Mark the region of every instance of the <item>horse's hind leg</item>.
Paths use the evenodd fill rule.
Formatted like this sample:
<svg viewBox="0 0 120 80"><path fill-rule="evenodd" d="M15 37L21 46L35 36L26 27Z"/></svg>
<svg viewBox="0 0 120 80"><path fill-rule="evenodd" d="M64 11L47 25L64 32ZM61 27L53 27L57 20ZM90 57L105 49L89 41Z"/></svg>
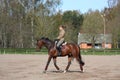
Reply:
<svg viewBox="0 0 120 80"><path fill-rule="evenodd" d="M67 65L65 70L64 72L65 74L66 70L67 72L71 64L72 57L70 56L68 56L68 65Z"/></svg>
<svg viewBox="0 0 120 80"><path fill-rule="evenodd" d="M83 72L83 64L82 66L81 61L79 57L76 58L76 59L78 62L80 66L81 72Z"/></svg>
<svg viewBox="0 0 120 80"><path fill-rule="evenodd" d="M55 66L58 71L59 69L59 68L56 63L56 57L53 57L54 66Z"/></svg>
<svg viewBox="0 0 120 80"><path fill-rule="evenodd" d="M80 66L81 72L83 72L83 65L81 63Z"/></svg>

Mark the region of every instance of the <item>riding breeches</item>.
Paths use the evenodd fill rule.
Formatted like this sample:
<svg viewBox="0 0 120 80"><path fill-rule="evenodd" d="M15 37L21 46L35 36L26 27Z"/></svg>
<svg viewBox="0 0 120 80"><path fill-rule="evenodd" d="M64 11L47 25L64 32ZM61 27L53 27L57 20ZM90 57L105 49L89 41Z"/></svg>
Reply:
<svg viewBox="0 0 120 80"><path fill-rule="evenodd" d="M64 39L60 39L57 44L57 48L58 47L64 42Z"/></svg>

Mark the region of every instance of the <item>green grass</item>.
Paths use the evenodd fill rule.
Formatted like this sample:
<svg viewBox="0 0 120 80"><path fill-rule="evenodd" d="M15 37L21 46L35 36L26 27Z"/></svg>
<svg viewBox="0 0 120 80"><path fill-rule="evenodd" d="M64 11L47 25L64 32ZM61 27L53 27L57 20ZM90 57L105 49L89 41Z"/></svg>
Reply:
<svg viewBox="0 0 120 80"><path fill-rule="evenodd" d="M0 50L0 54L47 54L47 49L44 48L40 50L42 51L36 51L36 49L34 48L1 48Z"/></svg>
<svg viewBox="0 0 120 80"><path fill-rule="evenodd" d="M107 49L103 50L105 49L100 50L94 49L96 50L92 49L90 50L81 50L81 54L86 55L120 55L120 50L112 50L114 49L110 50L112 49Z"/></svg>
<svg viewBox="0 0 120 80"><path fill-rule="evenodd" d="M36 51L36 49L34 48L0 48L0 54L48 54L48 50L46 48L42 48L40 51ZM81 50L81 54L84 55L120 55L120 50L118 49L104 49L106 50L102 49L100 50L98 49L92 49L88 50Z"/></svg>

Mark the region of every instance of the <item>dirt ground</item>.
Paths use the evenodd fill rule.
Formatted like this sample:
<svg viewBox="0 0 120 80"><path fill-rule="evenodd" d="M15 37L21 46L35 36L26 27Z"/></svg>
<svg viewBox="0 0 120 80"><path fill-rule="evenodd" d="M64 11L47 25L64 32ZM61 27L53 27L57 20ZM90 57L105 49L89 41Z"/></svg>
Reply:
<svg viewBox="0 0 120 80"><path fill-rule="evenodd" d="M72 63L70 67L70 71L66 73L61 72L56 70L53 64L53 61L51 61L51 62L48 69L47 73L43 73L44 67L45 67L48 55L29 55L11 54L3 54L5 55L0 55L0 80L120 80L120 55L108 56L100 56L86 55L82 55L83 58L86 64L84 67L84 73L81 73L79 67L78 62L77 64L76 60L72 61ZM58 58L57 61L58 66L62 69L60 70L64 70L67 64L67 57L61 57L63 58Z"/></svg>

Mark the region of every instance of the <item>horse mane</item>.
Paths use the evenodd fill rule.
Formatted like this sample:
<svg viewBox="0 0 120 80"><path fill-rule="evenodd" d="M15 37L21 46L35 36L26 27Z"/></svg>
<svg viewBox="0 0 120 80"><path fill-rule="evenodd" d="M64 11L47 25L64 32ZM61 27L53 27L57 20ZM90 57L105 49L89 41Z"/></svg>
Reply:
<svg viewBox="0 0 120 80"><path fill-rule="evenodd" d="M48 41L53 42L53 41L46 37L42 37L42 38L39 39L42 40L40 39L44 40Z"/></svg>

